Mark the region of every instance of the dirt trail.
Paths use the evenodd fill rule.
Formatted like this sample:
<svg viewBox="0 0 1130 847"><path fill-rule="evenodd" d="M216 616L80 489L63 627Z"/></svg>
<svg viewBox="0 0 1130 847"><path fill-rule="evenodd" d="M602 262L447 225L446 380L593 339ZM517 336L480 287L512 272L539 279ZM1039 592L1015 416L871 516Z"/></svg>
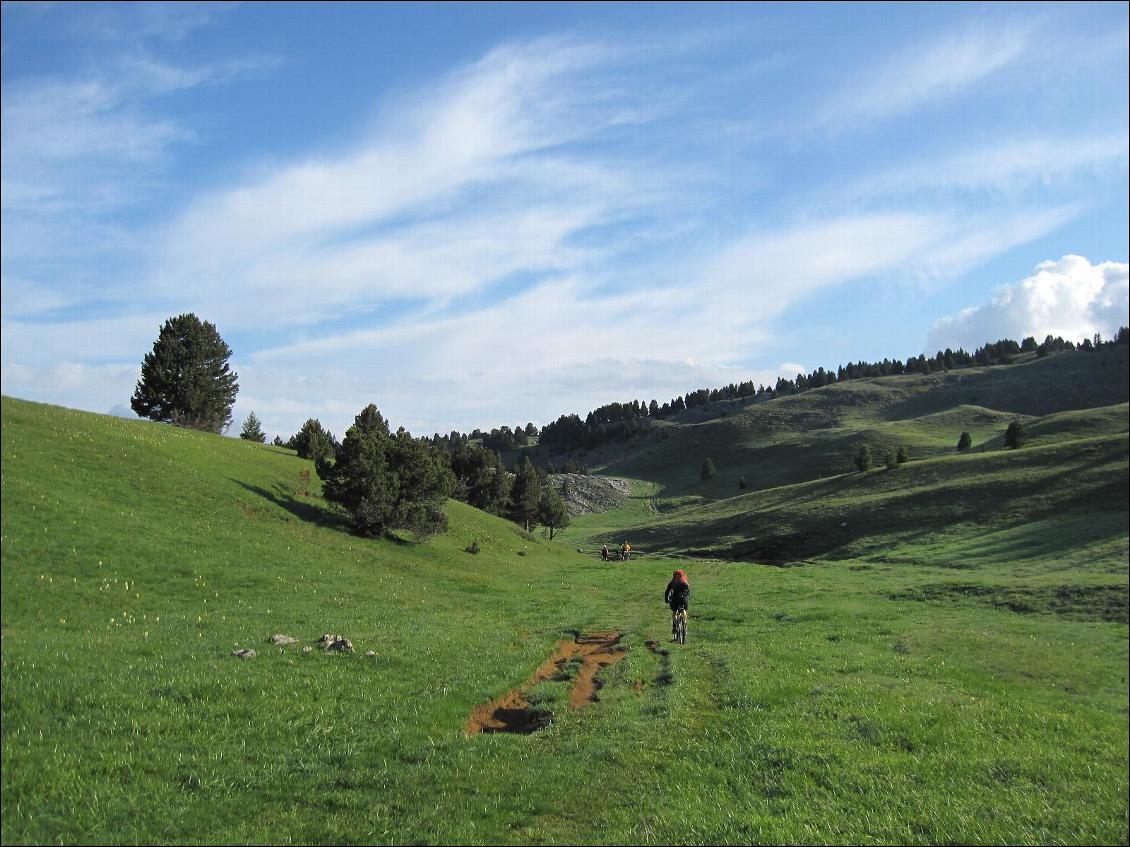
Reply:
<svg viewBox="0 0 1130 847"><path fill-rule="evenodd" d="M626 657L626 649L618 646L623 634L617 631L608 631L579 636L573 641L563 640L558 642L554 651L526 682L496 699L475 708L468 719L465 729L466 736L472 736L481 732L504 732L528 734L546 726L552 718L552 713L534 708L524 697L524 692L538 683L556 676L566 664L579 659L581 664L570 693L570 705L576 709L595 700L600 685L596 677L602 669Z"/></svg>

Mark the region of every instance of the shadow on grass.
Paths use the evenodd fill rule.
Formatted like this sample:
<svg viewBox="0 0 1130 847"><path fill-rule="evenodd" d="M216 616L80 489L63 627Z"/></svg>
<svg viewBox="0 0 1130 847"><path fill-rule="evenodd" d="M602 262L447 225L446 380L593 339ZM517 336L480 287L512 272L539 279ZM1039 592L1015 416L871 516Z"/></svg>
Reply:
<svg viewBox="0 0 1130 847"><path fill-rule="evenodd" d="M1020 588L964 583L934 583L888 594L888 599L941 603L968 600L1020 614L1050 614L1078 620L1128 623L1128 586L1118 584L1100 585L1067 585L1044 587Z"/></svg>
<svg viewBox="0 0 1130 847"><path fill-rule="evenodd" d="M315 524L322 527L339 529L349 532L353 531L345 516L304 500L282 486L278 486L272 491L237 480L231 480L249 492L270 501L302 521Z"/></svg>
<svg viewBox="0 0 1130 847"><path fill-rule="evenodd" d="M669 649L660 646L659 642L655 640L648 640L645 645L649 651L659 656L660 663L657 675L655 681L657 685L664 686L670 686L674 681L671 665L670 654Z"/></svg>

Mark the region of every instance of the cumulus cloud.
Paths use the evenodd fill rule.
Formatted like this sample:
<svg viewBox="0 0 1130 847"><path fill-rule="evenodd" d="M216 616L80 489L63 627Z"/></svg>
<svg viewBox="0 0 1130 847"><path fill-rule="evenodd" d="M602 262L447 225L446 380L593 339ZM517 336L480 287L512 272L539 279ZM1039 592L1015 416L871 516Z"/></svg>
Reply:
<svg viewBox="0 0 1130 847"><path fill-rule="evenodd" d="M1109 261L1093 265L1083 256L1067 255L1057 261L1051 260L1037 264L1033 274L1017 283L1005 285L998 290L990 303L965 309L958 314L941 318L929 332L927 350L963 347L969 351L987 342L1005 338L1018 340L1031 335L1040 341L1049 334L1077 342L1098 333L1110 338L1118 328L1127 324L1130 307L1130 264Z"/></svg>

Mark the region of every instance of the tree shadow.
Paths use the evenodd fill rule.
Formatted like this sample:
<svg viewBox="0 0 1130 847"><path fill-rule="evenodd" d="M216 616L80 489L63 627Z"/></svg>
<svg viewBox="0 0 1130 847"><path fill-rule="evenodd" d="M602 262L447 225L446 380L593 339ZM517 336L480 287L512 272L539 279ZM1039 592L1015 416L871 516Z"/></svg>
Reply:
<svg viewBox="0 0 1130 847"><path fill-rule="evenodd" d="M345 516L303 500L281 485L275 486L274 491L233 479L232 481L249 492L270 501L302 521L322 527L353 531Z"/></svg>

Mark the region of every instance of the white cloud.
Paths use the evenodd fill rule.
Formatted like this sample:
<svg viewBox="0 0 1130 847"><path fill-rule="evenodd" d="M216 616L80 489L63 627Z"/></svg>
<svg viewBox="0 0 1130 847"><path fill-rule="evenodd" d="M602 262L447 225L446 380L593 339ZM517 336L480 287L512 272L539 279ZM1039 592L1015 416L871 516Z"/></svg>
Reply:
<svg viewBox="0 0 1130 847"><path fill-rule="evenodd" d="M0 325L2 329L3 361L43 368L60 359L91 362L136 361L135 368L140 369L141 357L151 349L167 316L126 316L68 321L43 321L21 320L5 313Z"/></svg>
<svg viewBox="0 0 1130 847"><path fill-rule="evenodd" d="M824 109L817 123L833 126L863 123L886 118L933 101L947 98L1011 65L1023 56L1029 40L1028 30L1016 27L988 30L971 30L943 35L929 43L914 44L851 82Z"/></svg>
<svg viewBox="0 0 1130 847"><path fill-rule="evenodd" d="M936 192L986 192L1005 193L1022 191L1031 187L1044 188L1078 178L1109 175L1114 170L1126 171L1129 142L1125 132L1070 138L1037 138L1013 141L1000 141L989 146L965 150L868 175L842 190L843 202L872 198L916 196L928 191L933 198Z"/></svg>
<svg viewBox="0 0 1130 847"><path fill-rule="evenodd" d="M762 318L774 317L801 299L825 287L889 271L906 263L945 236L948 226L937 216L913 213L880 213L868 215L852 215L801 225L775 232L757 232L737 240L708 264L703 275L710 295L718 299L717 308L719 316L734 315L735 294L747 298L750 306Z"/></svg>
<svg viewBox="0 0 1130 847"><path fill-rule="evenodd" d="M276 67L279 60L271 57L246 57L205 66L183 67L160 62L140 51L116 58L110 66L83 76L20 78L3 86L3 205L5 212L57 214L60 209L77 210L90 214L118 208L145 195L173 145L193 140L194 131L156 108L152 98L204 85L219 83Z"/></svg>
<svg viewBox="0 0 1130 847"><path fill-rule="evenodd" d="M517 423L512 410L538 423L615 400L666 399L691 389L751 378L768 383L806 369L795 362L750 373L740 362L769 361L778 320L835 287L865 279L893 283L950 276L1056 228L1078 211L1034 201L1017 210L959 211L953 204L911 209L892 175L882 197L897 201L869 212L816 213L817 202L781 226L750 223L778 215L752 206L766 198L763 166L730 173L733 157L716 160L685 131L705 138L728 120L692 103L693 80L675 97L657 98L635 56L601 45L543 40L505 46L419 90L404 92L351 145L298 159L259 162L225 188L200 192L162 224L120 233L94 228L89 209L117 208L142 179L88 179L100 163L158 163L191 129L158 119L131 98L182 91L242 71L233 65L193 71L137 57L120 63L115 87L96 82L61 90L74 115L37 114L26 98L3 104L19 111L12 150L43 167L43 178L4 188L4 201L42 210L71 201L88 242L74 254L89 259L98 244L112 245L119 263L90 276L7 271L14 250L49 249L60 233L54 216L38 236L4 240L6 277L16 277L21 290L4 296L4 381L20 392L55 381L112 408L129 399L141 360L166 315L192 311L248 342L232 361L241 378L236 422L254 410L270 434L289 435L308 417L318 417L339 436L367 402L415 432ZM885 73L909 75L886 103L844 108L843 119L889 115L983 79L1013 61L1024 39L998 46L972 35L893 62ZM910 174L920 191L955 184L963 188L1038 180L1037 172L1070 175L1126 154L1124 139L1099 139L1091 147L1016 145L996 159L953 158L942 177L923 167ZM43 323L44 313L124 301L153 318ZM76 122L72 142L35 152L36 139L67 119ZM72 166L86 177L57 183L54 175ZM939 60L943 48L956 50L954 67ZM137 136L118 150L116 138L133 131ZM38 283L67 276L72 287Z"/></svg>
<svg viewBox="0 0 1130 847"><path fill-rule="evenodd" d="M1049 334L1077 342L1098 332L1110 338L1120 326L1127 325L1130 302L1129 264L1110 261L1092 265L1085 257L1067 254L1058 261L1048 260L1037 265L1033 274L1017 283L1002 286L989 304L965 309L958 314L940 319L931 330L927 344L929 350L963 347L972 350L987 342L1003 338L1019 340L1032 335L1040 342Z"/></svg>
<svg viewBox="0 0 1130 847"><path fill-rule="evenodd" d="M16 280L0 275L0 311L6 319L24 318L43 312L47 312L67 307L75 302L52 288L38 285L22 280Z"/></svg>
<svg viewBox="0 0 1130 847"><path fill-rule="evenodd" d="M604 255L616 246L579 247L576 238L595 227L609 225L651 201L664 189L660 180L645 181L627 168L565 152L562 147L623 120L634 104L615 96L593 96L586 75L614 58L605 49L553 41L502 47L414 96L400 113L389 110L360 144L344 153L285 164L246 180L241 186L201 196L162 234L150 289L220 305L226 324L279 326L318 323L401 299L446 298L484 288L514 273L571 272L598 249Z"/></svg>
<svg viewBox="0 0 1130 847"><path fill-rule="evenodd" d="M1057 229L1078 216L1081 210L1079 206L1071 205L1063 207L1042 208L1035 206L1014 211L1002 208L990 214L974 213L961 216L948 216L947 235L919 254L907 269L914 275L922 279L934 280L955 278L984 262L1019 245L1029 243Z"/></svg>
<svg viewBox="0 0 1130 847"><path fill-rule="evenodd" d="M655 398L662 401L691 389L751 378L773 383L778 375L793 377L803 366L788 362L758 377L737 364L771 348L773 318L817 292L864 277L902 275L933 252L959 253L955 239L964 233L942 216L882 214L815 222L777 231L751 233L731 244L702 268L688 267L670 281L629 290L607 290L581 274L553 279L498 302L451 316L422 321L417 314L385 327L333 335L260 352L241 373L245 387L261 400L254 411L266 421L274 408L283 416L287 401L297 393L313 409L328 409L336 401L347 400L334 425L343 427L367 402L375 402L389 418L410 427L450 429L507 423L503 410L519 405L530 418L543 423L567 411L583 411L615 400ZM297 386L268 377L268 373L322 374ZM364 363L360 369L344 363Z"/></svg>
<svg viewBox="0 0 1130 847"><path fill-rule="evenodd" d="M4 395L28 398L40 402L105 413L115 409L127 408L137 380L140 376L140 362L133 364L118 363L95 365L79 361L52 361L34 365L12 363L5 359L1 370Z"/></svg>

